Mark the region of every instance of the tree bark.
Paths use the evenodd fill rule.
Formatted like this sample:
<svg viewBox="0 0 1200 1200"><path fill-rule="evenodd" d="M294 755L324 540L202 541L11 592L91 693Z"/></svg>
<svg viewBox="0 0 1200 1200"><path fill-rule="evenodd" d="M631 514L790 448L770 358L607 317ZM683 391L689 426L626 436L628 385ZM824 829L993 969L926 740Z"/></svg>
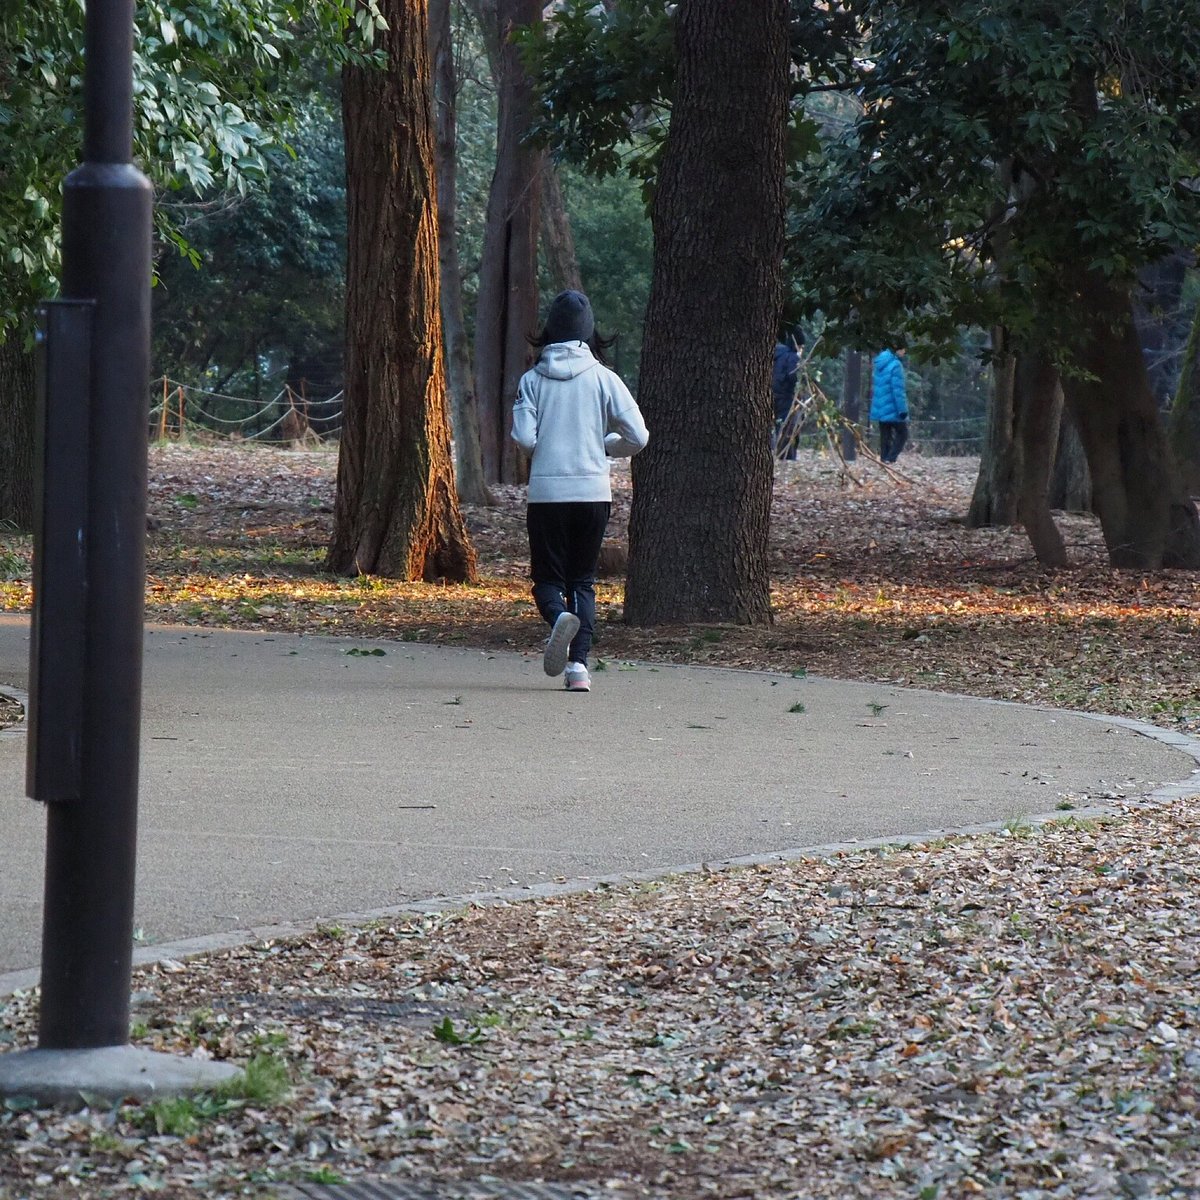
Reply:
<svg viewBox="0 0 1200 1200"><path fill-rule="evenodd" d="M532 88L510 34L515 27L542 21L542 0L477 0L475 7L495 61L498 105L497 160L489 195L479 277L475 326L475 376L484 475L488 482L522 483L527 477L527 462L509 436L518 383L530 360L528 337L536 333L538 313L537 256L542 161L545 156L523 141L532 116Z"/></svg>
<svg viewBox="0 0 1200 1200"><path fill-rule="evenodd" d="M568 289L583 291L583 287L573 236L558 169L546 158L542 176L541 243L546 266L556 293Z"/></svg>
<svg viewBox="0 0 1200 1200"><path fill-rule="evenodd" d="M861 414L862 355L859 351L847 349L844 356L844 372L842 396L842 413L845 423L842 430L842 454L845 462L854 462L857 457L857 443L854 431L849 427L858 424Z"/></svg>
<svg viewBox="0 0 1200 1200"><path fill-rule="evenodd" d="M634 490L625 619L636 626L695 621L770 622L767 548L772 475L770 370L775 329L780 314L784 211L784 137L788 88L788 4L783 0L721 5L683 0L676 14L677 91L652 214L656 254L646 323L639 400L652 435L649 446L633 463Z"/></svg>
<svg viewBox="0 0 1200 1200"><path fill-rule="evenodd" d="M998 328L993 333L993 386L989 401L978 476L965 524L969 528L1011 525L1017 522L1017 468L1014 437L1015 425L1015 356L1009 347L1007 331Z"/></svg>
<svg viewBox="0 0 1200 1200"><path fill-rule="evenodd" d="M1170 413L1169 434L1170 444L1180 471L1184 488L1192 496L1200 495L1200 308L1198 308L1186 348L1177 392Z"/></svg>
<svg viewBox="0 0 1200 1200"><path fill-rule="evenodd" d="M1063 404L1063 395L1057 371L1045 354L1026 352L1018 356L1014 377L1017 510L1038 560L1044 566L1056 568L1068 566L1066 547L1052 516L1049 502L1049 489Z"/></svg>
<svg viewBox="0 0 1200 1200"><path fill-rule="evenodd" d="M430 0L430 36L435 82L437 172L438 187L438 239L441 309L455 454L457 488L461 503L493 506L496 501L488 489L483 472L478 415L463 302L462 277L457 238L457 78L451 20L451 0Z"/></svg>
<svg viewBox="0 0 1200 1200"><path fill-rule="evenodd" d="M23 530L32 529L34 504L33 489L33 465L35 378L33 355L22 347L19 333L10 330L7 340L0 344L0 521L9 522Z"/></svg>
<svg viewBox="0 0 1200 1200"><path fill-rule="evenodd" d="M389 27L378 36L387 62L383 69L344 68L343 99L347 180L347 228L346 361L344 421L338 467L335 525L327 560L327 569L340 574L371 573L406 579L474 581L477 561L458 506L451 456L439 307L432 89L426 0L384 0L380 7Z"/></svg>
<svg viewBox="0 0 1200 1200"><path fill-rule="evenodd" d="M1073 513L1092 513L1091 481L1083 446L1069 410L1064 406L1060 422L1058 445L1050 492L1050 508Z"/></svg>
<svg viewBox="0 0 1200 1200"><path fill-rule="evenodd" d="M1087 377L1070 375L1063 379L1066 399L1078 425L1092 478L1094 507L1099 517L1112 566L1149 571L1164 567L1200 568L1200 524L1195 506L1182 487L1148 381L1146 367L1134 325L1129 292L1095 272L1084 272L1077 285L1076 302L1088 325L1078 364Z"/></svg>

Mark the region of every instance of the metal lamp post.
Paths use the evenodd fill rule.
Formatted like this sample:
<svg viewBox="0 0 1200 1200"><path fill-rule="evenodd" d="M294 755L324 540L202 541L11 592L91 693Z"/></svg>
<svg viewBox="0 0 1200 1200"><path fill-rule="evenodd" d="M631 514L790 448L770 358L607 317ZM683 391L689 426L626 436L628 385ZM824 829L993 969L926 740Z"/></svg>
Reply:
<svg viewBox="0 0 1200 1200"><path fill-rule="evenodd" d="M132 163L132 85L134 0L89 0L86 12L85 122L82 163L64 181L62 299L41 310L36 527L27 792L48 806L39 1044L36 1050L0 1056L0 1094L23 1094L51 1102L86 1093L119 1098L202 1087L234 1073L234 1068L137 1050L128 1046L138 792L146 491L146 401L149 372L152 197L151 183Z"/></svg>

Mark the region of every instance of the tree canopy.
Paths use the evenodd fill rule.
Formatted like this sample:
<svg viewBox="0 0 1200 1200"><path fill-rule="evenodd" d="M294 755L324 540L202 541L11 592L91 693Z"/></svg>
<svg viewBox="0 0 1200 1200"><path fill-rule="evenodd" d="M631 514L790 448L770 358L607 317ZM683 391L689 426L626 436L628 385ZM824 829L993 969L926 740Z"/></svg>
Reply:
<svg viewBox="0 0 1200 1200"><path fill-rule="evenodd" d="M862 5L864 52L856 94L862 108L848 135L840 129L800 166L793 195L792 252L801 302L850 330L875 339L901 322L934 339L947 339L961 323L1003 324L1013 333L1062 350L1077 334L1068 300L1082 267L1126 286L1146 263L1200 241L1200 106L1194 84L1200 69L1200 4L1188 3L1190 18L1168 24L1147 18L1147 6L1099 1L1008 3L873 3Z"/></svg>
<svg viewBox="0 0 1200 1200"><path fill-rule="evenodd" d="M344 0L310 6L295 0L197 0L191 4L148 1L137 5L135 55L135 156L160 192L159 234L190 253L183 228L196 203L221 192L242 195L269 175L269 153L285 147L301 90L293 85L314 58L333 64L369 54L369 43L381 19L374 0L359 4ZM53 294L58 284L60 181L79 158L83 62L83 5L81 0L52 0L36 5L5 5L0 11L0 269L0 341L13 330L27 331L31 307L38 297Z"/></svg>

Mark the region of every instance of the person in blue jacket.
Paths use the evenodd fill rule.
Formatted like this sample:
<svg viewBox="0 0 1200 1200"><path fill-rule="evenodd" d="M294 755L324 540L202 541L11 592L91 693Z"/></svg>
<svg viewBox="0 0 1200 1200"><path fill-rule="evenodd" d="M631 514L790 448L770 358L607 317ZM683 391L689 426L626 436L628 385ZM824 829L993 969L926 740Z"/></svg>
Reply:
<svg viewBox="0 0 1200 1200"><path fill-rule="evenodd" d="M904 366L902 361L906 349L901 345L893 349L884 349L874 358L873 373L873 386L870 418L878 423L880 431L880 457L883 463L895 463L908 438L908 412Z"/></svg>

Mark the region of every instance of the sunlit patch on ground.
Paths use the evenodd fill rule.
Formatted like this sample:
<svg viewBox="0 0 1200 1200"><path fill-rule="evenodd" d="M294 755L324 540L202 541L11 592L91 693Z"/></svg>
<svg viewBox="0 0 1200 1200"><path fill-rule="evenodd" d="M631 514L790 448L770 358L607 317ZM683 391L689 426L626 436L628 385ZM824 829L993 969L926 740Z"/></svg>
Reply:
<svg viewBox="0 0 1200 1200"><path fill-rule="evenodd" d="M622 624L622 581L600 582L597 654L860 678L1140 716L1171 727L1200 728L1200 611L1195 574L1172 571L1143 575L1108 568L1096 520L1068 513L1058 517L1075 566L1052 574L1039 567L1020 528L969 530L962 524L975 478L977 460L904 458L898 482L863 463L851 484L833 459L811 453L780 467L774 490L771 553L773 625L765 628L722 626L633 629ZM295 452L262 447L168 445L151 448L147 618L153 621L534 649L544 632L528 596L523 490L497 487L498 507L466 510L483 576L476 586L404 583L373 577L341 579L323 573L324 551L332 528L336 457L329 449ZM29 539L10 536L0 548L0 604L9 611L29 608ZM631 495L627 466L616 469L612 538L625 537Z"/></svg>

